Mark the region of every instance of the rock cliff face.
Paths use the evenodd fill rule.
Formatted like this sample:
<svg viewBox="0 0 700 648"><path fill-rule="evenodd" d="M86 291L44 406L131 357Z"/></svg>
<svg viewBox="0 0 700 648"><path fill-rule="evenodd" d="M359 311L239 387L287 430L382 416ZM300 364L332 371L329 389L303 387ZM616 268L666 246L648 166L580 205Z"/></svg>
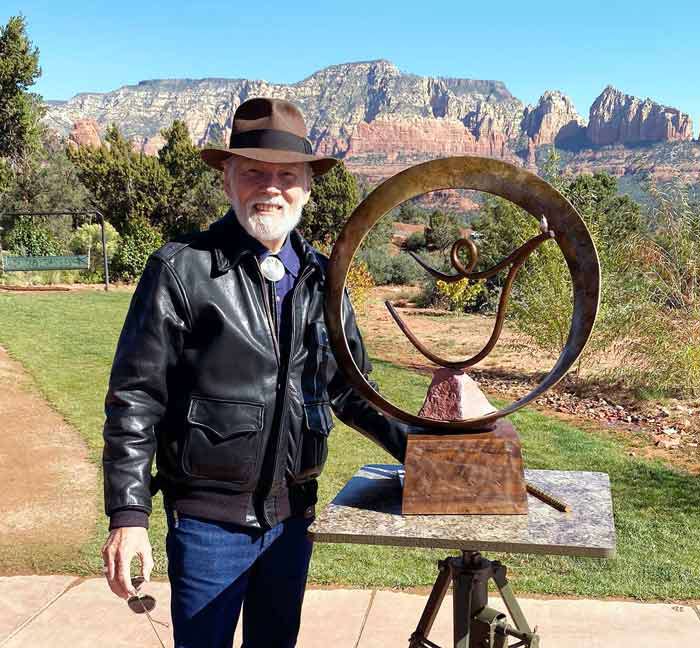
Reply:
<svg viewBox="0 0 700 648"><path fill-rule="evenodd" d="M154 155L164 143L160 130L179 118L186 123L195 143L227 142L235 109L248 98L264 95L292 100L303 109L315 151L342 157L352 171L376 182L425 159L453 155L482 155L536 168L538 147L551 144L576 154L567 158L571 170L606 169L623 176L641 172L636 161L641 154L625 145L645 143L652 147L643 164L645 173L667 175L672 168L680 169L679 161L654 163L662 146L684 146L683 155L690 156L684 176L700 179L697 156L690 117L679 110L628 95L608 86L592 105L587 127L568 97L557 91L545 91L536 106L526 107L498 81L428 77L404 73L386 60L328 66L296 84L280 84L242 79L160 80L145 81L104 94L84 93L64 102L47 102L46 123L78 145L98 146L100 133L110 123L116 123L138 150Z"/></svg>
<svg viewBox="0 0 700 648"><path fill-rule="evenodd" d="M126 136L131 137L145 150L154 148L161 142L152 139L175 119L184 119L195 142L199 144L214 140L227 141L233 114L240 103L251 97L263 95L291 100L301 107L306 117L310 138L319 153L345 156L353 146L353 155L366 154L368 145L401 131L400 123L417 135L420 123L431 132L457 138L456 143L438 142L436 148L468 151L501 156L519 136L523 105L500 82L426 77L402 73L391 63L381 60L328 67L295 84L279 84L241 79L218 79L143 81L136 86L127 86L106 94L88 93L78 95L68 102L51 102L46 119L47 124L66 135L78 119L91 118L102 128L113 122L118 124ZM435 157L424 134L411 151Z"/></svg>
<svg viewBox="0 0 700 648"><path fill-rule="evenodd" d="M369 123L362 121L355 128L350 138L345 158L349 163L365 157L384 156L389 163L401 158L418 157L439 157L459 155L480 155L494 157L509 157L507 141L503 133L490 129L484 129L483 134L477 137L458 120L444 118L440 119L428 118L387 118L377 118Z"/></svg>
<svg viewBox="0 0 700 648"><path fill-rule="evenodd" d="M577 112L569 97L557 91L548 91L543 94L535 107L529 106L525 108L521 125L522 130L535 147L546 144L564 145L570 140L580 140L585 133L585 121Z"/></svg>
<svg viewBox="0 0 700 648"><path fill-rule="evenodd" d="M692 123L690 117L677 109L664 106L647 99L643 100L623 93L611 86L607 86L591 107L587 135L589 142L596 146L602 146L614 144L631 144L643 142L684 141L692 139Z"/></svg>
<svg viewBox="0 0 700 648"><path fill-rule="evenodd" d="M148 155L157 155L160 149L165 145L166 141L161 134L157 134L151 137L147 137L140 139L136 139L133 141L134 145L134 149Z"/></svg>
<svg viewBox="0 0 700 648"><path fill-rule="evenodd" d="M100 128L96 121L92 119L80 119L74 123L68 137L68 143L72 146L86 146L95 148L99 148L101 145Z"/></svg>

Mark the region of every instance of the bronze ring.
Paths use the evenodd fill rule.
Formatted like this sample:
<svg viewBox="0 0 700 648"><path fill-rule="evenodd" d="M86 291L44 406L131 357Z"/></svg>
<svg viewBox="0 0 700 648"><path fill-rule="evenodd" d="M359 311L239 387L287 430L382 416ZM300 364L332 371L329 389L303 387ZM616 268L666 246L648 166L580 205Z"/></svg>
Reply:
<svg viewBox="0 0 700 648"><path fill-rule="evenodd" d="M469 156L433 160L409 168L384 181L356 208L346 223L334 247L329 261L326 283L325 316L331 346L336 359L348 382L383 414L418 427L427 434L457 434L484 429L500 418L516 411L539 396L558 382L579 356L591 334L598 307L600 291L600 268L596 250L587 228L573 206L554 188L536 175L500 160ZM485 416L456 421L441 421L407 413L391 403L373 389L356 365L349 349L342 323L342 302L347 274L354 256L366 235L381 217L405 201L432 191L462 188L487 192L511 201L531 214L538 221L545 217L566 260L572 279L574 294L574 309L568 339L554 367L536 387L524 397L500 410Z"/></svg>

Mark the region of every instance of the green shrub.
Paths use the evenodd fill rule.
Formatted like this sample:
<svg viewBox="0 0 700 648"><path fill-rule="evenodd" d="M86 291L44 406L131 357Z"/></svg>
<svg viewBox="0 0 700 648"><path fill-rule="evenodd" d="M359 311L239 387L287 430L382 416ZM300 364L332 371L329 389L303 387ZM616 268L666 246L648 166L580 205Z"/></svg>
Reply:
<svg viewBox="0 0 700 648"><path fill-rule="evenodd" d="M415 199L402 203L399 207L392 210L392 214L393 220L404 223L415 224L426 224L429 219L429 211L418 204L416 199Z"/></svg>
<svg viewBox="0 0 700 648"><path fill-rule="evenodd" d="M412 251L418 251L427 248L427 245L425 231L418 231L409 235L406 240L404 244L404 249Z"/></svg>
<svg viewBox="0 0 700 648"><path fill-rule="evenodd" d="M462 312L471 311L475 309L480 302L480 299L485 291L485 287L483 282L470 283L468 280L464 279L458 282L448 283L440 280L436 281L436 288L438 292L446 298L449 310L453 311Z"/></svg>
<svg viewBox="0 0 700 648"><path fill-rule="evenodd" d="M404 253L394 256L390 256L385 247L361 250L357 257L365 262L375 284L380 285L394 284L401 285L416 283L425 273L411 257Z"/></svg>
<svg viewBox="0 0 700 648"><path fill-rule="evenodd" d="M407 253L401 253L390 258L390 270L387 283L392 284L403 285L415 283L424 276L424 272L416 262Z"/></svg>
<svg viewBox="0 0 700 648"><path fill-rule="evenodd" d="M103 267L102 229L99 223L92 223L82 225L75 231L71 239L70 244L71 251L76 254L89 254L90 260L89 274L99 274ZM105 238L107 254L107 259L111 262L118 249L121 238L114 227L105 221Z"/></svg>
<svg viewBox="0 0 700 648"><path fill-rule="evenodd" d="M588 228L598 252L601 270L601 300L595 327L578 364L578 369L585 365L597 371L603 357L619 356L623 360L632 339L639 334L634 330L641 322L643 313L652 296L649 283L644 276L644 263L639 251L646 245L647 237L641 231L640 208L628 198L617 196L617 179L605 174L581 175L572 178L553 174L546 178L574 204ZM556 357L564 346L568 337L572 314L572 285L568 267L558 246L551 241L543 244L528 258L515 280L508 310L508 316L521 336L519 341L526 347ZM500 261L530 238L538 234L537 219L503 198L489 198L473 226L478 235L479 263L476 269L484 270ZM502 272L487 282L491 305L496 300L506 272Z"/></svg>
<svg viewBox="0 0 700 648"><path fill-rule="evenodd" d="M140 276L151 253L163 245L163 239L161 233L143 219L133 219L129 224L119 244L113 259L113 266L114 276L125 281L133 281Z"/></svg>
<svg viewBox="0 0 700 648"><path fill-rule="evenodd" d="M361 249L355 257L365 263L376 285L387 285L390 274L391 258L387 253L386 249L382 250L377 248Z"/></svg>
<svg viewBox="0 0 700 648"><path fill-rule="evenodd" d="M25 256L46 256L59 255L62 251L60 242L51 232L42 219L26 216L22 216L17 218L5 241L5 247L14 254Z"/></svg>
<svg viewBox="0 0 700 648"><path fill-rule="evenodd" d="M450 213L446 213L436 209L430 214L428 226L426 227L425 234L426 243L431 249L444 250L451 248L452 244L461 236L459 224L454 215Z"/></svg>

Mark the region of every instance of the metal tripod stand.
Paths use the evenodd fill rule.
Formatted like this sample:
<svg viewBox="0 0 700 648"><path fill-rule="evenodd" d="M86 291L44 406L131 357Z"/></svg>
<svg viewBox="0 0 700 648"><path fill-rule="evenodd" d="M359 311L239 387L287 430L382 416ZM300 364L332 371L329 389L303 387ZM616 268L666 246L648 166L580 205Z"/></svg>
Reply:
<svg viewBox="0 0 700 648"><path fill-rule="evenodd" d="M438 562L439 573L417 627L409 641L409 648L441 648L427 638L450 584L453 583L453 612L454 648L516 648L520 647L539 648L539 636L531 630L506 578L506 568L500 562L487 560L477 551L462 551L462 557L450 557ZM506 615L488 606L488 582L492 578L516 627L509 625ZM517 638L518 642L508 645L509 637Z"/></svg>

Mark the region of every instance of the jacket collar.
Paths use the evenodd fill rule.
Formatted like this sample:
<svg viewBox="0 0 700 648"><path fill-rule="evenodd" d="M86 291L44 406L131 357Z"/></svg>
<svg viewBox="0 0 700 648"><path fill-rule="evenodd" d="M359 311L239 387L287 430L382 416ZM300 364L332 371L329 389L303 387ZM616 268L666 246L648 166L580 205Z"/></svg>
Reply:
<svg viewBox="0 0 700 648"><path fill-rule="evenodd" d="M212 254L213 266L212 271L214 276L220 276L236 266L247 256L254 256L256 252L255 240L250 237L240 224L232 208L223 217L211 225L208 230L212 237ZM318 252L294 229L289 235L291 243L299 255L302 268L308 265L315 266L325 276L325 266Z"/></svg>

